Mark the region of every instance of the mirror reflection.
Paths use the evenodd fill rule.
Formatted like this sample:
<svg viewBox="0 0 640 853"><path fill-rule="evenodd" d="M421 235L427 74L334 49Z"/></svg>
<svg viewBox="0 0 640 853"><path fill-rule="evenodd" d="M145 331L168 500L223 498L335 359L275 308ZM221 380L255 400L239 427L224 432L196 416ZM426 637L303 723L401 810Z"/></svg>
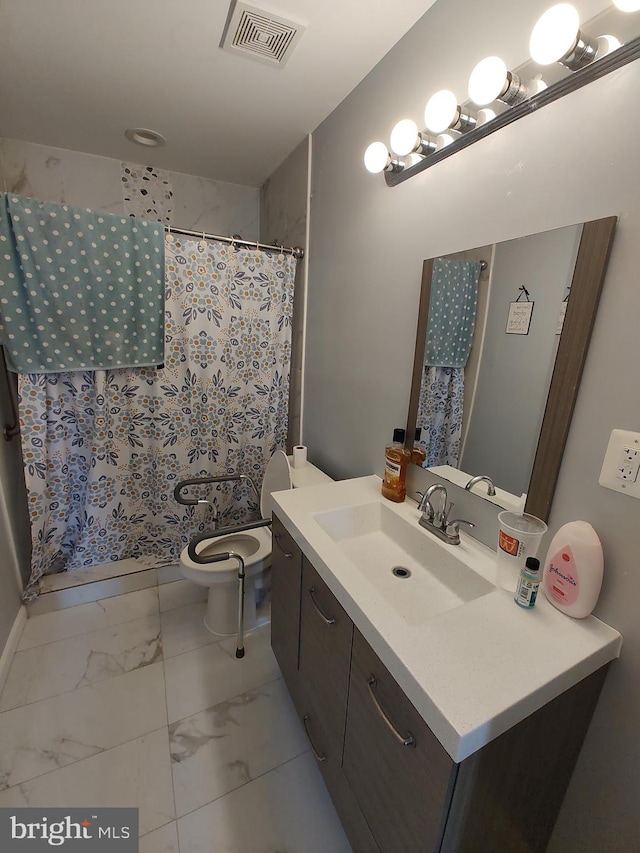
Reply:
<svg viewBox="0 0 640 853"><path fill-rule="evenodd" d="M576 225L432 259L427 327L419 329L417 347L422 353L422 371L418 399L417 425L422 431L415 445L424 452L422 466L463 487L473 476L487 476L470 487L474 493L487 497L494 483L497 495L488 499L512 508L523 508L531 474L583 226Z"/></svg>

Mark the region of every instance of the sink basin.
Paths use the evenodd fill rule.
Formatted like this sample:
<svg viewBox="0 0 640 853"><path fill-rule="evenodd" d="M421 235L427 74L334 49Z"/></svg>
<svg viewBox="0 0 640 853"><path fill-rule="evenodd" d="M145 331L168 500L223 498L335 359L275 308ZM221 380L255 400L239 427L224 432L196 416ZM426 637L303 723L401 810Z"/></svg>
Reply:
<svg viewBox="0 0 640 853"><path fill-rule="evenodd" d="M416 624L462 605L493 591L496 587L455 556L456 550L464 546L444 546L417 526L417 521L412 523L378 501L316 513L313 517L323 530L331 537L344 555L399 615L409 624Z"/></svg>

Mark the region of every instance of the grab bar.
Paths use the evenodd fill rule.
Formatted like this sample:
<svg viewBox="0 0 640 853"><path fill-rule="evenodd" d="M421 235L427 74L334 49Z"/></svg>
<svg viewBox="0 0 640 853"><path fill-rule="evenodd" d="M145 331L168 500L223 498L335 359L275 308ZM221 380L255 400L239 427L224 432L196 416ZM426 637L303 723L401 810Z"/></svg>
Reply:
<svg viewBox="0 0 640 853"><path fill-rule="evenodd" d="M4 347L0 346L1 361L11 407L13 422L12 424L5 424L3 431L5 440L9 441L20 433L17 389L15 381L10 378L5 356Z"/></svg>
<svg viewBox="0 0 640 853"><path fill-rule="evenodd" d="M196 550L197 545L203 541L220 537L232 533L245 532L256 528L269 526L272 522L271 519L260 519L260 520L243 524L233 527L227 527L218 529L214 531L205 532L192 538L187 549L190 559L197 564L205 565L209 563L218 562L220 559L218 555L213 555L209 557L204 557L198 554Z"/></svg>
<svg viewBox="0 0 640 853"><path fill-rule="evenodd" d="M215 477L207 477L197 478L180 481L174 488L174 499L179 503L186 506L195 505L199 504L197 498L192 499L184 497L180 494L183 489L190 486L217 483L247 480L252 487L258 501L261 499L256 485L252 478L247 475L241 474L235 475L227 475Z"/></svg>

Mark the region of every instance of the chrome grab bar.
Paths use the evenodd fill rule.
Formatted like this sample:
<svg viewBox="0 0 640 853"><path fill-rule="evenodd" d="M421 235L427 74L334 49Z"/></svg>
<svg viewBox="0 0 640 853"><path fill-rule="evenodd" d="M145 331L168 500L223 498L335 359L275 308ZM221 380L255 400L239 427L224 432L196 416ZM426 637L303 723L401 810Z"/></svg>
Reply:
<svg viewBox="0 0 640 853"><path fill-rule="evenodd" d="M196 548L202 541L213 539L232 533L239 533L262 527L266 527L272 524L271 519L260 519L260 520L239 525L232 527L226 527L202 533L192 538L188 546L188 553L191 560L198 564L204 565L220 561L220 557L216 554L208 557L204 557L197 553Z"/></svg>
<svg viewBox="0 0 640 853"><path fill-rule="evenodd" d="M383 709L373 690L377 685L377 680L372 673L367 681L370 696L378 713L396 739L404 746L416 746L416 740L410 732L405 736L399 733Z"/></svg>
<svg viewBox="0 0 640 853"><path fill-rule="evenodd" d="M11 407L13 423L4 425L3 431L5 440L9 441L20 433L18 401L17 389L15 380L11 379L7 365L5 356L4 347L0 345L0 351L1 361Z"/></svg>
<svg viewBox="0 0 640 853"><path fill-rule="evenodd" d="M326 625L331 626L336 624L336 619L331 617L327 617L323 612L316 601L314 595L316 591L316 587L311 587L309 590L309 595L314 606L319 615L325 623Z"/></svg>
<svg viewBox="0 0 640 853"><path fill-rule="evenodd" d="M198 498L186 498L181 495L182 489L195 485L199 485L241 481L247 481L252 488L259 503L260 495L256 485L252 478L244 474L237 474L212 477L195 478L181 481L173 488L174 499L179 503L183 505L189 506L198 504Z"/></svg>

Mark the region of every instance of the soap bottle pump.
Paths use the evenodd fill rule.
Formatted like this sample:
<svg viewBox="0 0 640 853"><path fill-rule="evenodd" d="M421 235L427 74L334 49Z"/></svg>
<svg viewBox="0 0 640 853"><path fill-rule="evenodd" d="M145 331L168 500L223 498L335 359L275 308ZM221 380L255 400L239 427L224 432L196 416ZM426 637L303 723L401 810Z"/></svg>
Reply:
<svg viewBox="0 0 640 853"><path fill-rule="evenodd" d="M395 429L393 435L393 442L385 448L385 471L381 490L384 497L395 502L403 502L406 497L406 477L408 464L411 459L411 452L405 448L405 429Z"/></svg>

